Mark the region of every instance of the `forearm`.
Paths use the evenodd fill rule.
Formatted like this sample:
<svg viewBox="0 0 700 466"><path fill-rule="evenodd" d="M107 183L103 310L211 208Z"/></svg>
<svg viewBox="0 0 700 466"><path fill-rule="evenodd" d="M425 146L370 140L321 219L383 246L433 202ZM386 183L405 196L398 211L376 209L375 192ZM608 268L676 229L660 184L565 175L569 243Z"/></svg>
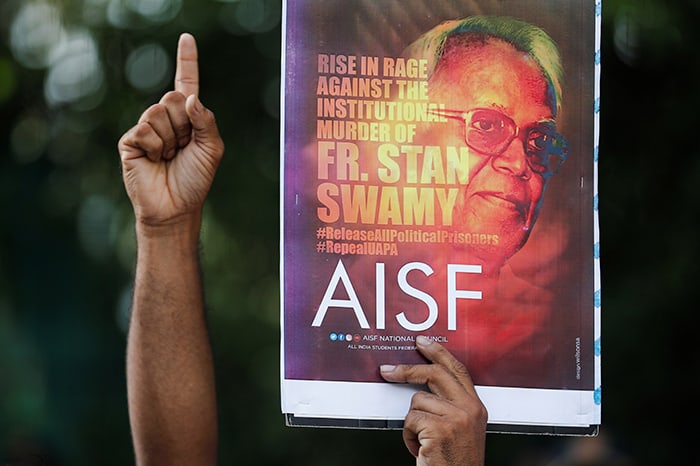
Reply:
<svg viewBox="0 0 700 466"><path fill-rule="evenodd" d="M128 340L127 359L128 391L130 419L138 465L184 465L207 466L216 464L217 434L215 385L212 356L205 316L198 257L199 217L182 226L153 228L137 224L138 253L132 314Z"/></svg>

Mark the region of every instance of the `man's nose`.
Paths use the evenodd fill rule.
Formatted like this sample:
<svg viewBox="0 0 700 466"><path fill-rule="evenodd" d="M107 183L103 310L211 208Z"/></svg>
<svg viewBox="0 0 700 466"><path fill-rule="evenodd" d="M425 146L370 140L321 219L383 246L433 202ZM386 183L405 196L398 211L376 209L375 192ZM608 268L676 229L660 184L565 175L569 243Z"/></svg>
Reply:
<svg viewBox="0 0 700 466"><path fill-rule="evenodd" d="M532 175L527 162L527 156L524 149L522 141L516 136L501 154L493 156L491 160L492 165L495 170L504 174L520 178L527 179Z"/></svg>

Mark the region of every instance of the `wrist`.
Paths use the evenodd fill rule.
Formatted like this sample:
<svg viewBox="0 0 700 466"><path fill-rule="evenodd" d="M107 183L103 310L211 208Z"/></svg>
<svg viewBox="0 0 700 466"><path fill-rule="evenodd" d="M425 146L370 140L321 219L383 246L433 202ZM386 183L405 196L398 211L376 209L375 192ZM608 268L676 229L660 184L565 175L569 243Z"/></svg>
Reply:
<svg viewBox="0 0 700 466"><path fill-rule="evenodd" d="M160 242L177 243L183 246L190 245L196 250L198 246L201 223L201 211L186 214L164 221L154 221L137 218L135 226L137 242L140 246L146 243Z"/></svg>

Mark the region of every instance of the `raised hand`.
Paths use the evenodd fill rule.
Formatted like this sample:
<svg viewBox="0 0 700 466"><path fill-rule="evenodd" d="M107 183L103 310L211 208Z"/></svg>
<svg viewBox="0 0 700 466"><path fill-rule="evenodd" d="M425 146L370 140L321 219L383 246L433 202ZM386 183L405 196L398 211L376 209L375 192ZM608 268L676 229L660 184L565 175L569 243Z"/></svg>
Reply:
<svg viewBox="0 0 700 466"><path fill-rule="evenodd" d="M413 396L408 414L405 419L403 435L406 446L415 457L417 466L480 466L484 464L485 444L485 435L488 413L479 398L466 368L457 360L440 344L421 336L416 341L418 350L433 364L386 366L380 366L381 375L388 381L427 385L431 392L418 392Z"/></svg>
<svg viewBox="0 0 700 466"><path fill-rule="evenodd" d="M175 90L165 94L158 103L151 106L142 114L137 124L124 134L118 144L125 185L133 206L137 222L149 226L165 226L174 224L193 216L198 218L224 151L224 145L219 133L213 113L204 107L199 100L199 79L197 49L194 37L184 33L179 39L176 63Z"/></svg>

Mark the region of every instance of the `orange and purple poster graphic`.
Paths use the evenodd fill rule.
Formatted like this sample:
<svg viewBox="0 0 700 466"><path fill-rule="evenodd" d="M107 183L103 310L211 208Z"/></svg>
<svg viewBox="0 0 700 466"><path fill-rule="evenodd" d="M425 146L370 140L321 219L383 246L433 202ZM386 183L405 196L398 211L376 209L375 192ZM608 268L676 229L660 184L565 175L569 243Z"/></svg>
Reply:
<svg viewBox="0 0 700 466"><path fill-rule="evenodd" d="M283 411L299 414L300 399L285 400L301 382L306 388L336 384L347 389L385 385L378 372L379 364L425 363L415 349L415 338L420 334L440 342L465 364L477 385L483 388L590 393L592 409L599 384L598 269L596 258L595 185L596 122L594 109L597 65L596 21L598 5L591 1L287 0L284 5L282 159L282 353ZM311 411L307 415L333 417L337 414Z"/></svg>

